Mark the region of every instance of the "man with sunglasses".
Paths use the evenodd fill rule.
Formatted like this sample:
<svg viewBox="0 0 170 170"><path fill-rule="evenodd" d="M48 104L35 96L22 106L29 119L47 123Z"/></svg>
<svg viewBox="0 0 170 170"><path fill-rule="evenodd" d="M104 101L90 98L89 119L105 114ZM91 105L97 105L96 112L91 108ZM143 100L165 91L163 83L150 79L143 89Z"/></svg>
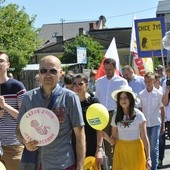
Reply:
<svg viewBox="0 0 170 170"><path fill-rule="evenodd" d="M37 147L37 141L27 142L25 141L20 132L20 128L19 124L17 128L17 135L20 142L24 144L28 151L34 151L38 149L38 155L37 165L40 161L42 170L62 169L65 170L83 170L83 166L85 155L85 141L84 124L80 102L78 96L73 92L65 88L60 87L59 82L62 72L60 60L57 57L49 55L41 59L40 63L39 72L41 80L41 86L28 92L24 97L19 114L18 121L20 124L20 121L25 112L33 108L40 107L48 107L50 101L54 93L57 91L58 94L53 105L52 110L58 118L60 124L60 128L59 133L55 140L51 143L45 146ZM71 144L72 138L72 133L75 133L76 141L76 145L77 163L75 161L72 143ZM39 164L37 168L39 170Z"/></svg>
<svg viewBox="0 0 170 170"><path fill-rule="evenodd" d="M4 164L7 170L17 170L19 169L20 161L23 149L23 147L17 139L15 131L17 125L17 121L16 120L18 116L18 111L20 107L22 98L23 98L23 95L26 91L24 85L20 82L13 78L9 78L7 74L7 72L10 66L9 58L7 54L6 53L1 51L0 54L0 141L2 146L3 152L2 158L1 156L0 158L0 162L1 160Z"/></svg>

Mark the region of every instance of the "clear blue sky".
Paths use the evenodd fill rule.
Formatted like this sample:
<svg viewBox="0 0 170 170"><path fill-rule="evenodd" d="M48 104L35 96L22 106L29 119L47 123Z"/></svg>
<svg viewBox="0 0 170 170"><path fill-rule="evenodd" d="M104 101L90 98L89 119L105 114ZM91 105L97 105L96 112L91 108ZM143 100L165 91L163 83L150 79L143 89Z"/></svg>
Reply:
<svg viewBox="0 0 170 170"><path fill-rule="evenodd" d="M5 4L12 3L18 4L20 8L25 7L25 12L30 16L37 15L34 27L37 28L41 27L43 24L60 23L62 18L67 22L88 21L93 20L97 20L101 14L106 17L106 27L110 28L121 27L128 27L132 26L133 13L135 14L137 19L152 18L156 16L156 11L158 3L158 0L88 0L84 1L78 0L6 0Z"/></svg>

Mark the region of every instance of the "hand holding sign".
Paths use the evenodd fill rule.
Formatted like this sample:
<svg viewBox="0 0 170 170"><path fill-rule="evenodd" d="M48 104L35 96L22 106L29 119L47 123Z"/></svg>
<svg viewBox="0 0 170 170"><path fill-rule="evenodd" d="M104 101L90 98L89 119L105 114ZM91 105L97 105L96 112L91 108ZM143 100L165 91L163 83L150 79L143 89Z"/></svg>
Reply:
<svg viewBox="0 0 170 170"><path fill-rule="evenodd" d="M93 128L97 130L103 130L107 125L109 121L109 115L108 111L106 107L99 103L95 103L91 105L90 105L87 110L86 114L86 118L89 125Z"/></svg>
<svg viewBox="0 0 170 170"><path fill-rule="evenodd" d="M59 122L57 117L51 110L44 108L38 107L40 108L35 108L28 111L24 114L21 120L20 124L20 128L22 136L23 136L26 141L34 141L34 140L38 141L38 145L36 146L44 146L49 144L54 141L58 134L59 130Z"/></svg>

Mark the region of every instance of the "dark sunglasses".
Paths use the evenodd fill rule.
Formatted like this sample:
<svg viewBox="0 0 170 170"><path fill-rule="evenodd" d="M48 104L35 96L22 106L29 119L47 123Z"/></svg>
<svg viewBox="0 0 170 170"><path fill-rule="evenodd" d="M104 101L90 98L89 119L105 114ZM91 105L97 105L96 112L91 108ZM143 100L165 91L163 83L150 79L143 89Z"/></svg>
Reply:
<svg viewBox="0 0 170 170"><path fill-rule="evenodd" d="M50 74L56 75L58 72L56 69L48 69L42 68L44 69L40 69L40 73L42 74L46 74L49 70Z"/></svg>
<svg viewBox="0 0 170 170"><path fill-rule="evenodd" d="M77 82L73 82L73 86L83 86L85 84L81 82L79 82L75 83Z"/></svg>

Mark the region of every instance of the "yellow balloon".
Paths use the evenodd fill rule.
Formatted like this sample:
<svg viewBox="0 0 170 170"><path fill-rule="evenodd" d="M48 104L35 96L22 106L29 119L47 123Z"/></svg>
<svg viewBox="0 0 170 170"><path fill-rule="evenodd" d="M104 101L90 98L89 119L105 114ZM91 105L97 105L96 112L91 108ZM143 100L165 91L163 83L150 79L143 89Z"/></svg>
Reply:
<svg viewBox="0 0 170 170"><path fill-rule="evenodd" d="M109 121L109 114L107 108L103 105L99 103L95 103L91 105L90 105L87 110L86 113L86 118L89 125L93 128L97 130L103 130L107 125Z"/></svg>
<svg viewBox="0 0 170 170"><path fill-rule="evenodd" d="M3 163L0 161L0 170L6 170L6 169Z"/></svg>
<svg viewBox="0 0 170 170"><path fill-rule="evenodd" d="M102 169L97 167L97 163L96 158L92 156L89 156L85 158L83 170L100 170Z"/></svg>

